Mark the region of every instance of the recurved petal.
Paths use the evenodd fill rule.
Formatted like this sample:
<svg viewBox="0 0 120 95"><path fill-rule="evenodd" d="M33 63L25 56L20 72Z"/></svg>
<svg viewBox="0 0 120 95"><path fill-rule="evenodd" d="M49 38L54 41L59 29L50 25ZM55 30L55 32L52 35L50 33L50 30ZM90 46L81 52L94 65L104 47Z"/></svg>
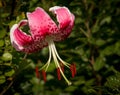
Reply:
<svg viewBox="0 0 120 95"><path fill-rule="evenodd" d="M10 37L11 43L13 46L17 51L21 51L23 48L24 47L20 46L16 40L15 35L14 37L14 33L16 29L17 27L18 29L18 24L14 24L11 29L10 32Z"/></svg>
<svg viewBox="0 0 120 95"><path fill-rule="evenodd" d="M75 19L74 15L70 12L68 8L64 7L57 6L53 7L52 7L48 10L54 13L55 15L56 13L57 19L58 23L59 21L59 27L58 25L59 30L58 34L54 35L57 37L53 40L57 41L64 40L67 36L68 38L69 33L70 34L74 24L74 19Z"/></svg>
<svg viewBox="0 0 120 95"><path fill-rule="evenodd" d="M32 43L33 43L33 40L31 36L29 35L28 35L18 28L21 26L22 26L26 25L27 21L26 20L22 20L19 24L14 24L11 29L10 32L10 36L11 42L13 46L13 48L14 46L17 51L21 51L27 46Z"/></svg>
<svg viewBox="0 0 120 95"><path fill-rule="evenodd" d="M38 39L45 39L46 35L48 35L56 31L57 27L55 23L54 22L50 17L42 8L38 7L37 7L34 12L30 13L27 13L28 21L30 28L32 36L34 39L35 40L36 40L36 36L40 38Z"/></svg>

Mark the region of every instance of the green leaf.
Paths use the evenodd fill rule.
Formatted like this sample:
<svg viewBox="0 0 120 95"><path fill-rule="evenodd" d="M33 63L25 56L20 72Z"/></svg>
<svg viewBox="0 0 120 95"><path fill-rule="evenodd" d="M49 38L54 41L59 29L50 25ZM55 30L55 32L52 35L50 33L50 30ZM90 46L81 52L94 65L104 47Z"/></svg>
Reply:
<svg viewBox="0 0 120 95"><path fill-rule="evenodd" d="M5 72L4 76L5 74L5 76L9 76L9 77L13 75L15 72L13 68L11 71Z"/></svg>
<svg viewBox="0 0 120 95"><path fill-rule="evenodd" d="M0 38L4 38L6 34L5 30L1 29L0 32Z"/></svg>
<svg viewBox="0 0 120 95"><path fill-rule="evenodd" d="M105 87L109 88L111 90L108 92L112 93L116 93L113 95L119 95L120 93L120 88L119 90L120 86L120 72L116 72L116 74L111 76L107 78L107 82L105 83ZM112 94L111 93L111 95L112 95Z"/></svg>
<svg viewBox="0 0 120 95"><path fill-rule="evenodd" d="M111 46L108 46L103 49L102 48L101 54L104 55L110 55L114 53L115 51L114 50L115 46L113 45L109 45Z"/></svg>
<svg viewBox="0 0 120 95"><path fill-rule="evenodd" d="M102 25L106 23L110 23L111 21L111 16L108 16L103 19L102 20L100 23L100 25Z"/></svg>
<svg viewBox="0 0 120 95"><path fill-rule="evenodd" d="M100 57L98 58L97 59L93 65L94 69L97 71L98 71L104 67L105 65L104 58Z"/></svg>
<svg viewBox="0 0 120 95"><path fill-rule="evenodd" d="M2 60L4 61L8 61L12 60L12 56L11 53L7 52L5 52L2 56Z"/></svg>
<svg viewBox="0 0 120 95"><path fill-rule="evenodd" d="M100 29L100 25L99 27L98 22L97 20L94 26L93 26L91 30L92 30L92 33L95 33L99 31Z"/></svg>
<svg viewBox="0 0 120 95"><path fill-rule="evenodd" d="M0 40L0 47L4 46L4 41L2 40Z"/></svg>
<svg viewBox="0 0 120 95"><path fill-rule="evenodd" d="M85 78L81 76L81 77L77 77L76 80L78 78L78 80L74 82L74 85L77 85L75 86L80 85L81 85L85 83Z"/></svg>
<svg viewBox="0 0 120 95"><path fill-rule="evenodd" d="M53 72L56 68L54 63L52 62L51 62L48 68L47 72Z"/></svg>
<svg viewBox="0 0 120 95"><path fill-rule="evenodd" d="M22 95L20 93L16 93L13 95Z"/></svg>
<svg viewBox="0 0 120 95"><path fill-rule="evenodd" d="M101 39L97 39L96 41L96 45L99 46L101 46L105 44L105 40Z"/></svg>
<svg viewBox="0 0 120 95"><path fill-rule="evenodd" d="M0 76L0 84L2 84L6 81L5 76L1 75Z"/></svg>
<svg viewBox="0 0 120 95"><path fill-rule="evenodd" d="M90 79L86 81L85 84L86 86L90 86L94 84L95 83L95 79Z"/></svg>
<svg viewBox="0 0 120 95"><path fill-rule="evenodd" d="M5 18L3 17L8 17L10 13L4 13L0 16L2 17Z"/></svg>
<svg viewBox="0 0 120 95"><path fill-rule="evenodd" d="M70 86L66 88L65 91L67 91L71 92L75 90L76 88L77 90L77 86Z"/></svg>

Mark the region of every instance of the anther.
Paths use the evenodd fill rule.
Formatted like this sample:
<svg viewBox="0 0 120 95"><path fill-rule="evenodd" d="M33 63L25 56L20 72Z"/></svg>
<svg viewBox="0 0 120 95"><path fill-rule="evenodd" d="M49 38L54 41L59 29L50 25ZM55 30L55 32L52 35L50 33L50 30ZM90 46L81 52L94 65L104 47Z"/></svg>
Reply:
<svg viewBox="0 0 120 95"><path fill-rule="evenodd" d="M75 76L75 72L73 71L75 71L73 63L71 66L70 64L70 68L72 76L73 78Z"/></svg>
<svg viewBox="0 0 120 95"><path fill-rule="evenodd" d="M44 82L46 82L46 74L45 70L42 70L42 74Z"/></svg>
<svg viewBox="0 0 120 95"><path fill-rule="evenodd" d="M61 77L60 68L57 68L57 74L58 80L61 80Z"/></svg>
<svg viewBox="0 0 120 95"><path fill-rule="evenodd" d="M39 69L37 65L35 68L36 77L39 78L40 78Z"/></svg>

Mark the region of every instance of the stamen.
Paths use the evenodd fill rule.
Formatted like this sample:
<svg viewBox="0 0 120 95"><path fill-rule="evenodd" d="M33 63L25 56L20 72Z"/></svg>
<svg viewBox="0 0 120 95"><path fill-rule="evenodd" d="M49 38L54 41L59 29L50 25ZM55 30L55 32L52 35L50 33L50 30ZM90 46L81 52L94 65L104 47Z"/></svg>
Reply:
<svg viewBox="0 0 120 95"><path fill-rule="evenodd" d="M47 70L50 64L51 59L51 55L52 55L55 65L57 69L57 75L59 80L61 80L61 74L65 80L68 84L69 85L71 85L71 83L66 77L63 72L64 72L64 65L69 68L70 68L70 64L62 60L59 56L57 52L56 48L52 39L49 35L48 37L47 35L46 40L48 42L49 52L49 58L47 62L41 69L44 69L46 67L45 71L43 70L42 72L44 80L45 82L46 80L46 73L45 73ZM58 62L60 61L60 63ZM59 61L58 60L59 58ZM74 70L75 72L75 69Z"/></svg>
<svg viewBox="0 0 120 95"><path fill-rule="evenodd" d="M57 72L58 80L61 80L60 68L57 68Z"/></svg>
<svg viewBox="0 0 120 95"><path fill-rule="evenodd" d="M70 68L71 72L73 78L75 74L73 69L74 69L73 65L70 65Z"/></svg>
<svg viewBox="0 0 120 95"><path fill-rule="evenodd" d="M65 64L69 64L65 62L59 57L59 56L56 49L53 41L51 40L50 39L49 43L48 43L51 49L53 58L55 63L56 67L59 68L59 69L61 73L61 74L68 84L69 85L71 85L71 83L66 77L63 72L57 59L58 56L59 58L59 59L63 64L63 61L66 66L69 66Z"/></svg>
<svg viewBox="0 0 120 95"><path fill-rule="evenodd" d="M70 68L72 76L73 78L75 76L77 72L76 71L76 66L77 65L74 64L70 65Z"/></svg>
<svg viewBox="0 0 120 95"><path fill-rule="evenodd" d="M46 72L50 64L51 58L51 50L49 45L49 58L46 64L48 64L45 70Z"/></svg>
<svg viewBox="0 0 120 95"><path fill-rule="evenodd" d="M43 69L42 71L42 74L44 82L46 82L46 73Z"/></svg>
<svg viewBox="0 0 120 95"><path fill-rule="evenodd" d="M36 75L37 76L35 77L40 78L39 69L37 65L35 69Z"/></svg>
<svg viewBox="0 0 120 95"><path fill-rule="evenodd" d="M62 60L59 56L56 49L55 45L53 45L54 50L57 57L60 61L61 63L62 61L62 65L63 64L67 67L69 68L70 64Z"/></svg>
<svg viewBox="0 0 120 95"><path fill-rule="evenodd" d="M73 63L73 69L75 76L77 72L76 69L76 65L77 64Z"/></svg>
<svg viewBox="0 0 120 95"><path fill-rule="evenodd" d="M46 72L50 64L51 58L51 50L49 45L49 58L47 62L40 70L45 69L43 68L47 68L45 70Z"/></svg>

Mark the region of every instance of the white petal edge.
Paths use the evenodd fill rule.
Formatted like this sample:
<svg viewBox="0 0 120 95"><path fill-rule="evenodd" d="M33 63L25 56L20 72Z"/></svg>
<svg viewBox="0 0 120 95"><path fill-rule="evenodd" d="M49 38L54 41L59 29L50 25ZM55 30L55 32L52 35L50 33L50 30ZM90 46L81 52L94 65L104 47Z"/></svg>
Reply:
<svg viewBox="0 0 120 95"><path fill-rule="evenodd" d="M68 10L69 13L71 14L71 13L68 8L64 6L62 7L58 6L54 6L54 7L49 8L49 11L55 13L56 15L56 10L62 8L66 8L64 9Z"/></svg>
<svg viewBox="0 0 120 95"><path fill-rule="evenodd" d="M20 51L24 48L21 46L17 43L15 38L14 37L14 32L18 27L19 25L18 24L14 24L10 30L10 35L11 43L13 46L13 48L14 46L17 51Z"/></svg>

